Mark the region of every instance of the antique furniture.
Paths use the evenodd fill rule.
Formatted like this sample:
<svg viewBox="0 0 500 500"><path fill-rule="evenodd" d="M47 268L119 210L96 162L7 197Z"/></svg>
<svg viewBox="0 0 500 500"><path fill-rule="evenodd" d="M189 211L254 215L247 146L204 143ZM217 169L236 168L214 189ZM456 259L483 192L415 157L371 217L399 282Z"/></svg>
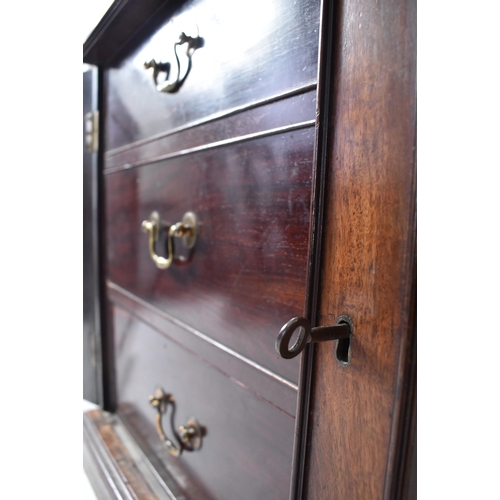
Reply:
<svg viewBox="0 0 500 500"><path fill-rule="evenodd" d="M87 115L88 150L97 166L94 253L99 285L93 284L95 328L87 328L87 346L94 346L88 379L95 385L89 393L104 409L84 415L85 467L101 498L242 499L415 499L416 368L415 281L416 4L412 1L320 0L232 2L224 0L159 1L116 0L84 45L84 61L98 68L93 81L99 113Z"/></svg>

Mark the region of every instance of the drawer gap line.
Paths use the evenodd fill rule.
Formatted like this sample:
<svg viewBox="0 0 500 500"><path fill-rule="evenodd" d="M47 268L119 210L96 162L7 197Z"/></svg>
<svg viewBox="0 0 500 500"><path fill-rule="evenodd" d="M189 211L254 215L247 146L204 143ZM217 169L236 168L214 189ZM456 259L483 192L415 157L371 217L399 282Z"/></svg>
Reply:
<svg viewBox="0 0 500 500"><path fill-rule="evenodd" d="M218 366L199 354L199 353L185 345L169 335L136 312L131 310L125 305L119 303L113 302L116 306L125 310L132 316L138 319L142 322L146 324L160 335L164 337L202 362L218 373L226 378L236 385L256 398L271 406L282 413L295 420L295 415L290 413L280 406L259 393L237 378L223 370Z"/></svg>
<svg viewBox="0 0 500 500"><path fill-rule="evenodd" d="M317 83L311 83L304 86L288 91L270 97L237 107L232 108L223 112L214 114L202 119L194 121L185 125L177 127L167 132L162 133L140 140L131 143L105 152L105 158L110 158L116 155L136 148L166 137L222 119L230 117L238 114L247 111L282 100L300 95L316 89Z"/></svg>
<svg viewBox="0 0 500 500"><path fill-rule="evenodd" d="M142 299L116 284L108 280L106 285L111 289L155 313L155 314L164 318L170 322L201 339L243 362L293 390L298 392L298 386L290 381L233 350L199 331Z"/></svg>
<svg viewBox="0 0 500 500"><path fill-rule="evenodd" d="M288 133L293 131L311 127L316 125L316 120L307 120L307 121L285 126L254 133L242 136L222 140L167 154L118 166L105 169L103 173L106 175L147 165L174 158L204 151L237 143L265 137L282 133Z"/></svg>

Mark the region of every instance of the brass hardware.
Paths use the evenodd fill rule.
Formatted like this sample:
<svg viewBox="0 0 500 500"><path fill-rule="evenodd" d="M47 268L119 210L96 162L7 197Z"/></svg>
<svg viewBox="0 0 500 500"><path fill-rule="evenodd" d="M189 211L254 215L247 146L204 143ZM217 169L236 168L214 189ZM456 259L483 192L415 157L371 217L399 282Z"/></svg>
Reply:
<svg viewBox="0 0 500 500"><path fill-rule="evenodd" d="M197 49L203 47L204 43L204 39L198 36L193 38L182 32L179 37L179 41L174 44L174 52L177 63L177 78L173 81L168 80L171 64L167 62L168 63L157 62L153 59L150 61L144 63L144 67L147 69L153 68L153 80L158 92L174 93L178 91L186 79L191 70L192 64L192 56ZM186 43L186 55L188 59L188 63L186 71L183 77L181 79L181 71L179 58L177 52L177 47ZM165 81L158 83L158 75L161 73L165 73Z"/></svg>
<svg viewBox="0 0 500 500"><path fill-rule="evenodd" d="M85 124L85 139L86 151L90 153L97 152L99 147L99 111L95 110L87 113L84 118Z"/></svg>
<svg viewBox="0 0 500 500"><path fill-rule="evenodd" d="M161 388L157 388L152 396L149 397L149 401L152 406L157 409L156 420L156 425L159 436L164 442L170 454L177 457L184 451L195 451L200 449L202 445L202 439L206 434L206 430L197 421L195 417L190 417L185 424L178 427L177 432L175 429L174 419L176 410L174 398L170 394L166 394ZM178 447L168 438L163 429L162 424L162 415L166 412L168 405L172 406L171 420L170 418L172 431L178 443Z"/></svg>
<svg viewBox="0 0 500 500"><path fill-rule="evenodd" d="M340 316L337 320L336 325L311 328L310 322L306 318L300 317L293 318L282 327L277 338L275 345L276 351L285 359L290 359L300 354L308 342L321 342L348 338L352 335L353 327L351 320L345 316ZM290 349L289 344L293 334L299 328L298 338Z"/></svg>
<svg viewBox="0 0 500 500"><path fill-rule="evenodd" d="M195 214L191 212L186 212L183 217L182 221L172 225L169 228L167 238L167 250L168 254L166 258L157 254L156 249L156 244L159 239L162 224L158 212L155 211L151 213L149 220L144 220L141 226L144 233L149 233L148 243L150 255L153 261L159 269L167 269L175 259L181 261L186 261L187 259L183 257L174 257L174 237L182 238L184 245L187 249L192 249L196 241L198 230L198 222Z"/></svg>

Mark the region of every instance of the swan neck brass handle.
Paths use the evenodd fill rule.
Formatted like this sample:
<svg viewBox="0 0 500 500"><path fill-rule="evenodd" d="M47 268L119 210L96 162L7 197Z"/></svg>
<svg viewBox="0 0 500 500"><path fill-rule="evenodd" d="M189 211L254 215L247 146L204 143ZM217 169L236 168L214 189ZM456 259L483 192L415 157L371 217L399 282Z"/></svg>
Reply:
<svg viewBox="0 0 500 500"><path fill-rule="evenodd" d="M275 343L275 347L278 354L285 359L290 359L295 357L302 352L307 343L315 343L342 339L352 337L353 327L351 320L346 316L340 316L337 320L335 325L327 326L323 326L311 328L310 322L306 318L300 317L291 318L281 329ZM296 330L298 330L298 335L296 340L291 348L288 346L293 335Z"/></svg>
<svg viewBox="0 0 500 500"><path fill-rule="evenodd" d="M157 388L152 396L149 397L150 404L157 410L156 417L156 426L159 437L164 442L169 453L176 457L180 456L183 451L192 451L199 450L202 445L202 439L206 434L205 428L200 425L194 416L189 418L185 424L180 426L175 430L174 420L176 407L174 398L170 394L166 394L161 388ZM172 431L179 445L177 445L167 436L163 429L162 422L163 414L167 412L168 406L172 407L170 422Z"/></svg>
<svg viewBox="0 0 500 500"><path fill-rule="evenodd" d="M159 256L156 250L156 245L159 239L162 226L161 220L158 212L154 211L148 220L144 220L141 225L143 232L148 233L148 247L151 258L155 264L160 269L168 269L175 259L174 252L174 237L182 238L185 247L191 249L195 246L198 230L198 222L195 214L191 212L186 212L183 217L182 221L172 225L169 227L167 237L167 257ZM186 261L185 257L178 257L177 260Z"/></svg>
<svg viewBox="0 0 500 500"><path fill-rule="evenodd" d="M179 39L174 45L174 54L176 59L177 69L177 76L175 80L169 80L169 76L171 65L169 62L158 62L154 59L144 63L145 69L153 68L153 80L156 87L159 92L172 93L176 93L180 88L186 79L190 72L192 67L192 56L197 49L203 47L204 43L204 39L201 36L191 37L182 32L179 37ZM187 67L182 78L181 75L181 68L177 48L186 43L186 55L188 60ZM165 81L162 82L158 82L158 75L161 73L165 73Z"/></svg>

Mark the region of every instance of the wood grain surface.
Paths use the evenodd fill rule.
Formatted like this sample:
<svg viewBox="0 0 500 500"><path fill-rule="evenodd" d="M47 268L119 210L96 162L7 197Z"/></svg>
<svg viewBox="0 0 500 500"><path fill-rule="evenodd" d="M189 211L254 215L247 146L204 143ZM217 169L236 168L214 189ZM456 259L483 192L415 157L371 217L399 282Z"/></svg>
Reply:
<svg viewBox="0 0 500 500"><path fill-rule="evenodd" d="M107 71L107 84L106 107L108 111L106 125L106 151L152 136L221 111L315 83L317 76L317 57L319 14L320 2L304 0L294 2L276 0L270 5L268 0L256 0L246 3L223 0L196 0L187 3L155 34L118 65ZM181 32L196 37L198 29L206 44L192 56L192 70L177 94L159 93L154 85L151 70L144 69L144 62L152 60L175 63L173 48ZM182 45L178 50L181 64L186 65L184 49Z"/></svg>
<svg viewBox="0 0 500 500"><path fill-rule="evenodd" d="M225 376L255 396L270 404L291 417L295 416L297 401L297 386L281 378L273 372L265 370L251 359L245 358L221 344L214 341L202 333L193 329L182 323L176 318L162 311L113 283L108 282L108 297L112 303L150 326L164 336L194 355L200 362L204 362L212 366Z"/></svg>
<svg viewBox="0 0 500 500"><path fill-rule="evenodd" d="M144 448L145 453L161 464L177 481L188 498L226 500L282 499L289 496L294 419L256 397L223 375L216 367L210 366L131 315L116 307L112 307L113 330L116 352L117 389L119 397L118 414ZM194 452L186 452L177 458L169 455L162 440L158 436L155 425L155 409L150 406L148 399L157 386L175 397L176 405L175 426L183 424L193 415L208 430L201 449ZM165 433L170 434L169 416L163 418ZM193 485L199 485L198 493L194 496L189 493Z"/></svg>
<svg viewBox="0 0 500 500"><path fill-rule="evenodd" d="M310 128L235 144L115 173L105 176L108 279L194 328L296 384L298 379L299 359L283 360L275 351L274 343L281 326L291 318L303 314L305 300L314 128ZM184 212L193 211L198 217L201 230L189 263L175 264L165 270L158 270L149 256L147 235L141 231L141 222L149 217L153 210L157 210L165 221L171 224L181 220Z"/></svg>
<svg viewBox="0 0 500 500"><path fill-rule="evenodd" d="M98 441L97 448L105 452L105 456L111 458L112 468L116 468L120 478L120 487L118 487L126 497L130 497L139 500L158 500L158 499L139 470L127 447L116 433L113 424L107 416L100 410L93 410L86 413L84 417L84 422L88 429L92 430L92 436L86 438L92 442ZM107 490L107 488L97 489L98 483L93 486L100 498L106 498L102 496ZM118 493L113 488L113 493ZM108 496L111 491L107 492Z"/></svg>
<svg viewBox="0 0 500 500"><path fill-rule="evenodd" d="M352 365L343 368L336 361L332 344L317 345L314 390L310 420L310 454L306 498L310 500L359 500L398 499L392 486L399 464L397 460L401 439L399 430L406 415L405 393L414 332L411 304L414 292L413 271L415 252L415 168L416 115L415 84L416 60L416 1L386 0L376 3L365 0L343 0L337 4L333 64L335 84L332 90L330 162L323 258L323 279L321 288L320 325L328 325L340 314L351 316L355 329L352 344Z"/></svg>
<svg viewBox="0 0 500 500"><path fill-rule="evenodd" d="M276 100L261 101L248 106L227 111L221 115L212 116L195 123L189 123L184 126L110 151L105 154L105 173L121 168L125 169L150 162L155 158L183 153L186 151L223 141L236 140L240 137L267 131L303 122L314 120L316 111L316 88L312 85L312 90L281 96Z"/></svg>

